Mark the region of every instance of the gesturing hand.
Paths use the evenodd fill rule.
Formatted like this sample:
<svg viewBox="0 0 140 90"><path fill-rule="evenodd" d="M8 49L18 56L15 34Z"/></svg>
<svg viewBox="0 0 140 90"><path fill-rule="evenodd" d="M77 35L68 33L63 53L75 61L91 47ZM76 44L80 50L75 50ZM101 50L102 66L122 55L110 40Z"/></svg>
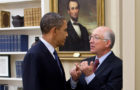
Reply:
<svg viewBox="0 0 140 90"><path fill-rule="evenodd" d="M86 75L84 76L88 76L92 74L93 73L93 69L94 65L92 60L90 63L90 64L89 66L87 61L84 61L80 63L80 70Z"/></svg>
<svg viewBox="0 0 140 90"><path fill-rule="evenodd" d="M81 71L78 63L76 63L74 69L73 67L70 71L70 74L73 80L76 81L78 80L81 74Z"/></svg>

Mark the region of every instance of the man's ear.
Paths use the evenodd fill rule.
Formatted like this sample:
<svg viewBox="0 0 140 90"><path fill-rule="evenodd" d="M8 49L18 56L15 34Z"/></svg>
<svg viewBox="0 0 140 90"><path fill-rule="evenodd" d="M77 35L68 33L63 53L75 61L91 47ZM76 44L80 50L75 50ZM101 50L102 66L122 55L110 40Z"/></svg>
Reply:
<svg viewBox="0 0 140 90"><path fill-rule="evenodd" d="M111 40L107 40L106 43L106 47L110 47L111 44Z"/></svg>
<svg viewBox="0 0 140 90"><path fill-rule="evenodd" d="M56 27L54 27L49 31L52 33L56 33Z"/></svg>

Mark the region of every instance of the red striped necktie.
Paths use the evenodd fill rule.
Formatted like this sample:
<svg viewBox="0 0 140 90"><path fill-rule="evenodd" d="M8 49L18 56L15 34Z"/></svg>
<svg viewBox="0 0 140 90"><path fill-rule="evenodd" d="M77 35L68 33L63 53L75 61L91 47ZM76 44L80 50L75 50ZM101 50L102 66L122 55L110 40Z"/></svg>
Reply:
<svg viewBox="0 0 140 90"><path fill-rule="evenodd" d="M99 59L96 59L94 63L93 73L94 72L95 72L99 64Z"/></svg>

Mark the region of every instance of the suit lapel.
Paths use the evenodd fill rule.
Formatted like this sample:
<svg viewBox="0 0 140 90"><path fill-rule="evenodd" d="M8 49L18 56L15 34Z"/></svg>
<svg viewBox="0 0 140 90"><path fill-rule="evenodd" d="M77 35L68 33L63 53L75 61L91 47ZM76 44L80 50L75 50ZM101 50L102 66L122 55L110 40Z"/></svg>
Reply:
<svg viewBox="0 0 140 90"><path fill-rule="evenodd" d="M65 77L64 69L63 66L61 62L60 59L59 59L60 66L62 70L62 72L59 70L62 74ZM59 57L58 57L59 58Z"/></svg>
<svg viewBox="0 0 140 90"><path fill-rule="evenodd" d="M64 70L61 62L60 59L59 59L59 62L62 70L62 73L61 70L60 70L58 65L55 59L54 58L51 53L49 52L48 48L41 41L39 42L40 46L45 54L45 53L50 55L48 55L51 59L50 62L53 63L58 71L59 71L62 77L65 77L64 69ZM59 58L59 57L58 58ZM54 67L54 66L53 67Z"/></svg>
<svg viewBox="0 0 140 90"><path fill-rule="evenodd" d="M81 37L82 39L86 39L84 37L88 37L84 35L87 35L86 32L84 32L84 29L83 26L81 24L79 24L79 27L81 32ZM85 33L85 34L84 33Z"/></svg>
<svg viewBox="0 0 140 90"><path fill-rule="evenodd" d="M81 87L86 87L87 85L86 81L85 80L85 76L82 72L82 74L79 80L80 80L81 85L84 85Z"/></svg>
<svg viewBox="0 0 140 90"><path fill-rule="evenodd" d="M99 67L95 72L95 73L98 77L98 73L99 74L105 70L107 67L108 69L108 67L112 62L112 58L115 56L113 52L105 59L105 60Z"/></svg>
<svg viewBox="0 0 140 90"><path fill-rule="evenodd" d="M49 51L47 47L40 41L39 44L40 42L40 47L44 53L45 53L52 59L50 60L52 63L56 63L55 60L52 55Z"/></svg>
<svg viewBox="0 0 140 90"><path fill-rule="evenodd" d="M105 59L105 60L99 67L95 72L95 77L92 82L95 82L96 84L96 76L100 76L106 69L107 68L108 68L113 61L112 58L113 60L115 56L113 52ZM80 78L80 82L82 86L83 85L82 87L87 88L87 84L85 80L85 76L83 73ZM91 61L95 61L95 55L94 57L90 57L90 58L84 60L84 61L88 61L89 64Z"/></svg>
<svg viewBox="0 0 140 90"><path fill-rule="evenodd" d="M71 27L67 29L70 29L68 30L69 34L69 35L73 36L70 38L76 39L80 39L73 27L71 22L69 20L68 25L68 27Z"/></svg>

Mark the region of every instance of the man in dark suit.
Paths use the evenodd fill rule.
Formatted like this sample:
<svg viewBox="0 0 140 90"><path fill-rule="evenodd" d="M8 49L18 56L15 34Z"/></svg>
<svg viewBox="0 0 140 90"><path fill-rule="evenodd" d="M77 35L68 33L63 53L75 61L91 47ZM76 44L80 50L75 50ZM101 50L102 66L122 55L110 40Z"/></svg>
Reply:
<svg viewBox="0 0 140 90"><path fill-rule="evenodd" d="M115 40L115 36L113 32L110 28L102 26L95 29L92 34L90 40L90 49L91 53L96 54L96 56L89 58L86 59L81 62L80 65L76 65L76 68L73 69L71 73L73 81L74 82L72 86L74 90L121 90L122 88L122 60L116 56L114 54L112 50L111 52L111 48L113 47ZM81 71L82 73L82 74L79 72L77 71Z"/></svg>
<svg viewBox="0 0 140 90"><path fill-rule="evenodd" d="M60 51L88 51L90 50L89 43L89 35L87 30L84 26L79 23L78 22L78 17L80 6L78 1L76 0L69 0L68 2L67 9L68 13L70 16L70 20L69 20L67 25L68 29L67 28L68 34L68 38L67 36L66 41L63 47L60 47Z"/></svg>
<svg viewBox="0 0 140 90"><path fill-rule="evenodd" d="M55 13L46 13L41 20L40 27L41 27L42 37L38 43L32 47L30 49L27 53L24 58L23 67L23 86L24 90L66 90L66 83L64 70L60 60L59 59L55 50L55 48L60 46L64 45L65 40L68 35L67 30L67 23L65 19L61 16Z"/></svg>

